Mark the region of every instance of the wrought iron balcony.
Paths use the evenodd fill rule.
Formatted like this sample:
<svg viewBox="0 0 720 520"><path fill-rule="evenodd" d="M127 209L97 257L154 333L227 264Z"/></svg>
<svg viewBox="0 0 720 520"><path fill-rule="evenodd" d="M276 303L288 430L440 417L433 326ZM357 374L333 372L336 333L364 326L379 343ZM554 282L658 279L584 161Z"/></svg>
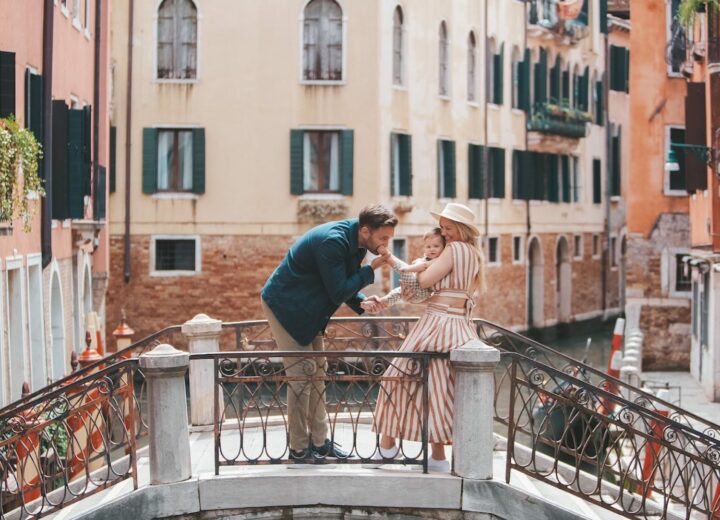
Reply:
<svg viewBox="0 0 720 520"><path fill-rule="evenodd" d="M561 105L550 103L539 103L536 106L531 118L527 121L527 130L573 138L581 138L586 136L587 127L587 123L592 121L592 117L589 113L574 109L562 107Z"/></svg>

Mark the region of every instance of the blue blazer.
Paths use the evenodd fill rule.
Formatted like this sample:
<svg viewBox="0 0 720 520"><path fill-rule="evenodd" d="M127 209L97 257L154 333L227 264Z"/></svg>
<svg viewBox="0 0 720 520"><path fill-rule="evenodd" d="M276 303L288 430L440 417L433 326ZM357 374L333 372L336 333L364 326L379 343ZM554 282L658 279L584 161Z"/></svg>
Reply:
<svg viewBox="0 0 720 520"><path fill-rule="evenodd" d="M375 281L373 269L368 265L361 267L361 263L366 254L366 249L358 247L358 219L348 219L319 225L298 239L265 284L260 295L285 329L300 345L309 345L318 333L324 330L331 317L342 303L347 303L358 315L364 312L359 304L365 297L359 290Z"/></svg>

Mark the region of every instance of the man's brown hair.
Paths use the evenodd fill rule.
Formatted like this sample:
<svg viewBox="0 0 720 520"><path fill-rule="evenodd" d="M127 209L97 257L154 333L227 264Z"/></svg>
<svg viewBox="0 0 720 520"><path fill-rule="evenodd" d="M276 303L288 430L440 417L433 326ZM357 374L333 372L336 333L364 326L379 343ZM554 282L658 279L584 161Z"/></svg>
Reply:
<svg viewBox="0 0 720 520"><path fill-rule="evenodd" d="M359 215L359 226L361 227L366 226L373 230L386 226L394 227L398 224L398 220L392 210L381 204L372 204L363 208Z"/></svg>

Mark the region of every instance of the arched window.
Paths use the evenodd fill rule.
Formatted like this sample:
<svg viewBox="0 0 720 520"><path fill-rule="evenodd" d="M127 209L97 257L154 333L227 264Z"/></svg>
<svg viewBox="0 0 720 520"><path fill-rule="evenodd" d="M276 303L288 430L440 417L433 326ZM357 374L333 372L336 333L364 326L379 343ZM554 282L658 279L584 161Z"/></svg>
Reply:
<svg viewBox="0 0 720 520"><path fill-rule="evenodd" d="M197 10L193 0L164 0L160 5L158 11L158 44L157 77L163 79L195 79L197 74Z"/></svg>
<svg viewBox="0 0 720 520"><path fill-rule="evenodd" d="M440 25L439 32L439 95L444 96L449 96L449 66L448 62L449 58L449 46L447 30L444 20Z"/></svg>
<svg viewBox="0 0 720 520"><path fill-rule="evenodd" d="M393 84L402 86L404 83L404 19L403 12L400 6L397 6L394 12L393 23Z"/></svg>
<svg viewBox="0 0 720 520"><path fill-rule="evenodd" d="M313 0L306 5L304 12L303 39L303 80L336 81L343 79L343 27L342 10L335 0Z"/></svg>
<svg viewBox="0 0 720 520"><path fill-rule="evenodd" d="M467 72L467 100L473 102L477 99L476 87L477 83L476 78L476 69L477 71L476 62L476 49L477 47L474 32L471 31L468 38Z"/></svg>

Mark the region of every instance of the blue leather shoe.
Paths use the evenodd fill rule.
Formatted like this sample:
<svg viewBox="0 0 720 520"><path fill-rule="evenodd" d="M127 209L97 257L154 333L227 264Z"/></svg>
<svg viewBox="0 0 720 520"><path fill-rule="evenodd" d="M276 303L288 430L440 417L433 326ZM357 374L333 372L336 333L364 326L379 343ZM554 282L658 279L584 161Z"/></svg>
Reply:
<svg viewBox="0 0 720 520"><path fill-rule="evenodd" d="M338 444L327 438L323 444L320 446L311 445L311 450L314 457L322 459L323 458L337 458L346 459L350 457L350 453L346 451Z"/></svg>

